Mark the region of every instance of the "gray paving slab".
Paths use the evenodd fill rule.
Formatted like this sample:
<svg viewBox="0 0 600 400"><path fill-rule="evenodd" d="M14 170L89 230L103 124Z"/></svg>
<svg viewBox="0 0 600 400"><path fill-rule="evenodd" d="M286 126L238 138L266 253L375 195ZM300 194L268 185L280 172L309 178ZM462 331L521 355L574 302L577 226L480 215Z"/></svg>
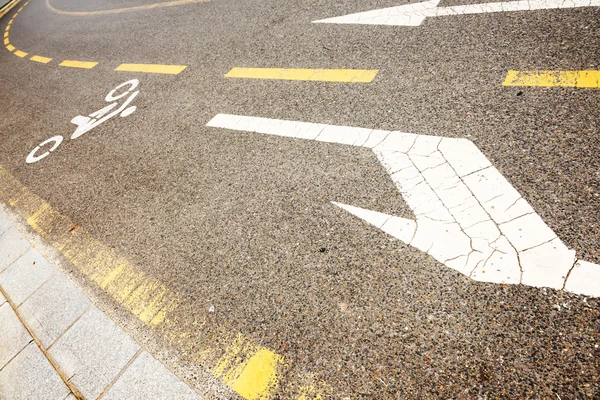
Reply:
<svg viewBox="0 0 600 400"><path fill-rule="evenodd" d="M0 210L0 235L2 235L12 224L7 215L4 211Z"/></svg>
<svg viewBox="0 0 600 400"><path fill-rule="evenodd" d="M4 271L11 264L20 256L25 253L30 246L29 242L22 235L15 227L9 227L0 237L0 272Z"/></svg>
<svg viewBox="0 0 600 400"><path fill-rule="evenodd" d="M70 392L65 384L36 344L32 342L27 346L4 368L0 372L0 398L8 400L63 400Z"/></svg>
<svg viewBox="0 0 600 400"><path fill-rule="evenodd" d="M97 398L133 357L139 349L139 345L134 341L119 327L96 307L91 307L48 351L75 385L86 398Z"/></svg>
<svg viewBox="0 0 600 400"><path fill-rule="evenodd" d="M45 282L56 273L56 269L38 252L34 249L30 249L20 257L11 265L0 274L0 285L4 290L6 294L17 307Z"/></svg>
<svg viewBox="0 0 600 400"><path fill-rule="evenodd" d="M123 373L102 398L104 400L137 399L147 399L166 400L170 399L189 400L195 400L202 399L201 396L191 389L158 361L144 350L127 369Z"/></svg>
<svg viewBox="0 0 600 400"><path fill-rule="evenodd" d="M17 317L10 305L6 301L0 308L0 369L4 366L28 344L32 339L28 332Z"/></svg>
<svg viewBox="0 0 600 400"><path fill-rule="evenodd" d="M60 274L56 274L32 295L19 307L19 311L23 319L40 341L45 348L49 347L75 320L81 316L90 305L89 299L67 278Z"/></svg>

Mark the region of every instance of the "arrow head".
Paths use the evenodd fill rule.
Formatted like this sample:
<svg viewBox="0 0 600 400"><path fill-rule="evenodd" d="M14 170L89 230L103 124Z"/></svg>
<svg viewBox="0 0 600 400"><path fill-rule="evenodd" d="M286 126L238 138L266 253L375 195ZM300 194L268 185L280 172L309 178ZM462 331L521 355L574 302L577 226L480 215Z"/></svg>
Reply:
<svg viewBox="0 0 600 400"><path fill-rule="evenodd" d="M432 16L434 11L440 0L431 0L424 2L409 4L357 13L337 17L314 21L313 23L357 24L376 25L411 26L418 26L424 21L427 16Z"/></svg>

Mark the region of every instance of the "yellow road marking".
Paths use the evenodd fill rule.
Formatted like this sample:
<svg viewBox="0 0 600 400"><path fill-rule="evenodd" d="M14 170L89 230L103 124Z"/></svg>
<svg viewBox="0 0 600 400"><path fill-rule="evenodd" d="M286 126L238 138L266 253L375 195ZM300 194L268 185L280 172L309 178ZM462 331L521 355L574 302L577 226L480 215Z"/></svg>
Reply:
<svg viewBox="0 0 600 400"><path fill-rule="evenodd" d="M155 278L146 274L112 248L105 245L93 237L84 227L76 225L72 220L56 211L50 204L26 187L9 173L4 167L0 166L0 201L5 202L28 223L31 228L56 249L78 270L116 301L150 327L159 327L156 332L161 333L183 355L192 355L194 361L211 369L214 375L247 400L269 399L276 398L276 393L282 382L281 376L287 367L282 356L263 346L259 345L243 334L232 332L224 326L216 324L208 330L202 330L204 323L199 324L195 321L180 320L174 310L187 301ZM309 399L321 399L321 390L331 391L319 381L319 388L314 387L314 380L295 376L287 382L287 387L297 391L297 398Z"/></svg>
<svg viewBox="0 0 600 400"><path fill-rule="evenodd" d="M263 394L268 393L275 392L277 388L277 366L283 362L283 358L270 350L254 345L246 339L240 333L227 348L225 353L219 360L213 371L214 375L220 379L244 398L250 400L265 398Z"/></svg>
<svg viewBox="0 0 600 400"><path fill-rule="evenodd" d="M21 0L16 0L18 1L13 1L12 4L10 3L3 8L0 12L0 18L7 14L10 10L16 6Z"/></svg>
<svg viewBox="0 0 600 400"><path fill-rule="evenodd" d="M99 63L97 62L80 61L72 60L64 60L58 65L60 66L77 68L90 69L94 67Z"/></svg>
<svg viewBox="0 0 600 400"><path fill-rule="evenodd" d="M151 326L161 323L167 313L173 310L180 302L179 296L168 291L166 287L154 278L139 270L127 260L117 254L115 250L102 244L80 226L73 230L76 225L68 218L55 211L47 202L25 187L0 166L0 199L11 205L27 222L34 231L47 240L86 276L141 320Z"/></svg>
<svg viewBox="0 0 600 400"><path fill-rule="evenodd" d="M114 71L144 72L148 73L169 74L178 74L188 67L184 65L171 65L149 64L120 64Z"/></svg>
<svg viewBox="0 0 600 400"><path fill-rule="evenodd" d="M295 69L273 68L234 68L224 75L228 78L243 78L264 79L287 80L317 81L336 82L371 82L379 71L377 70L363 70L341 69Z"/></svg>
<svg viewBox="0 0 600 400"><path fill-rule="evenodd" d="M30 58L30 60L37 62L46 64L52 60L52 58L49 58L35 55Z"/></svg>
<svg viewBox="0 0 600 400"><path fill-rule="evenodd" d="M9 40L6 36L4 39L4 44L6 45L10 44Z"/></svg>
<svg viewBox="0 0 600 400"><path fill-rule="evenodd" d="M502 86L530 86L553 87L597 88L600 88L600 71L592 70L570 71L518 71L510 70Z"/></svg>
<svg viewBox="0 0 600 400"><path fill-rule="evenodd" d="M7 38L8 38L9 33L8 30L4 32L4 37Z"/></svg>
<svg viewBox="0 0 600 400"><path fill-rule="evenodd" d="M13 54L17 56L22 58L28 55L29 54L20 50L16 50Z"/></svg>
<svg viewBox="0 0 600 400"><path fill-rule="evenodd" d="M9 44L9 45L6 46L7 49L11 52L16 49L15 48L15 47Z"/></svg>
<svg viewBox="0 0 600 400"><path fill-rule="evenodd" d="M83 11L79 12L73 11L65 11L54 8L51 4L49 0L46 0L46 5L48 9L57 14L63 15L80 16L99 15L119 13L146 10L155 8L168 7L189 4L209 2L211 0L180 0L137 6L125 8L93 11Z"/></svg>

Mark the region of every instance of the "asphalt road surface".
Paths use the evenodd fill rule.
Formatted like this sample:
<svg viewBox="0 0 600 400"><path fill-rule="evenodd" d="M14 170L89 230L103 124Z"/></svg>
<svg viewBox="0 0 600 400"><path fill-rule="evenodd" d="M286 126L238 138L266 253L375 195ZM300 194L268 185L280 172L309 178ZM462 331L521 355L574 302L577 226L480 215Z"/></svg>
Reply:
<svg viewBox="0 0 600 400"><path fill-rule="evenodd" d="M403 2L333 0L216 0L155 6L147 0L24 0L0 20L1 32L17 12L0 53L0 167L2 200L19 211L27 198L43 199L43 211L27 218L30 225L56 247L65 267L108 313L207 398L363 398L367 399L474 398L598 399L600 392L600 303L597 297L551 288L477 281L448 267L428 253L402 242L331 203L338 202L409 219L416 215L374 153L367 148L206 126L217 113L469 139L578 258L600 268L600 89L575 87L502 86L509 71L600 71L600 6L429 17L419 26L311 23L318 20L399 5ZM336 82L224 77L232 68L286 68L378 70L371 82ZM121 83L137 78L134 113L111 117L72 140L76 116L86 117L112 103L106 95ZM187 66L175 74L115 71L123 63ZM25 159L39 143L58 135L65 138L53 152L33 164ZM87 238L70 249L64 236L79 233ZM473 0L442 0L439 7L478 3ZM63 60L91 62L70 67ZM48 143L34 154L42 154L54 143ZM55 219L43 217L51 209ZM112 93L116 98L127 85Z"/></svg>

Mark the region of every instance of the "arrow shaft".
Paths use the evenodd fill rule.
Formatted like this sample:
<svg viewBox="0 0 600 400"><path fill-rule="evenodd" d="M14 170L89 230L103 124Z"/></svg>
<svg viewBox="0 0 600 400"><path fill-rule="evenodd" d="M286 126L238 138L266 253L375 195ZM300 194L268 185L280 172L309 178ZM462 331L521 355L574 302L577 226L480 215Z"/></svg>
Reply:
<svg viewBox="0 0 600 400"><path fill-rule="evenodd" d="M600 0L516 0L518 1L499 2L465 5L457 6L441 7L430 9L423 12L423 14L429 17L438 16L458 15L501 12L520 11L527 11L548 9L574 8L596 6L600 6Z"/></svg>

